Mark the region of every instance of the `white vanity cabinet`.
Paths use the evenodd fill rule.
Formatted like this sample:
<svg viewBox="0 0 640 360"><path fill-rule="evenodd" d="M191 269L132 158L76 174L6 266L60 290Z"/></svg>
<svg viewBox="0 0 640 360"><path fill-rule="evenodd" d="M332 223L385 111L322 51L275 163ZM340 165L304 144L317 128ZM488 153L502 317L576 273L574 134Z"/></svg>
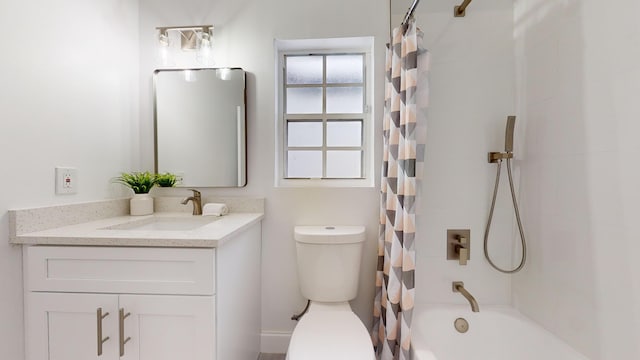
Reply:
<svg viewBox="0 0 640 360"><path fill-rule="evenodd" d="M260 225L258 222L214 248L60 246L25 246L23 253L25 273L26 360L177 360L256 360L259 352L260 311Z"/></svg>
<svg viewBox="0 0 640 360"><path fill-rule="evenodd" d="M35 292L30 295L29 312L29 359L144 359L149 360L190 359L213 359L215 334L213 297L192 296L118 295L53 293L41 293Z"/></svg>

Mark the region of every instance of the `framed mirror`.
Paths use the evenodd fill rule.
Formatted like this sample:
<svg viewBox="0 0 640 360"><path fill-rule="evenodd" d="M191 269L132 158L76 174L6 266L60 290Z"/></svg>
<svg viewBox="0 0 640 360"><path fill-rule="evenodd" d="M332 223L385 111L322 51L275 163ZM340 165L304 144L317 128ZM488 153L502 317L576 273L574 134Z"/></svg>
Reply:
<svg viewBox="0 0 640 360"><path fill-rule="evenodd" d="M208 68L206 69L166 69L156 70L153 77L154 94L155 170L159 174L169 172L179 176L179 187L241 187L246 185L246 85L245 72L239 68Z"/></svg>

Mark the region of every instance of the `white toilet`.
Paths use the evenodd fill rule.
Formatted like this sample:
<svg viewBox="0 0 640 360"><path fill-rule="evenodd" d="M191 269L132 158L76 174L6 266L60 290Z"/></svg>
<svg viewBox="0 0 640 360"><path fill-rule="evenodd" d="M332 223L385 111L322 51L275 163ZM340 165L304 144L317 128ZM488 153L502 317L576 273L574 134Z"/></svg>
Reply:
<svg viewBox="0 0 640 360"><path fill-rule="evenodd" d="M296 244L299 281L303 296L312 301L308 312L302 317L293 332L287 353L287 360L374 360L375 356L369 332L350 307L348 301L356 297L364 235L364 226L298 226L294 229Z"/></svg>

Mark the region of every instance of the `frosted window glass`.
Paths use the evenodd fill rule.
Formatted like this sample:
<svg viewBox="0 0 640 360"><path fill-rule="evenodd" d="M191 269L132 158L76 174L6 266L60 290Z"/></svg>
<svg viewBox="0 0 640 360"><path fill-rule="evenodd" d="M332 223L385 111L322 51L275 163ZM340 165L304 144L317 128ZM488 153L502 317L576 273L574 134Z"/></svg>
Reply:
<svg viewBox="0 0 640 360"><path fill-rule="evenodd" d="M290 147L318 147L322 146L322 137L323 135L321 122L287 122L287 145Z"/></svg>
<svg viewBox="0 0 640 360"><path fill-rule="evenodd" d="M332 178L361 178L362 176L361 166L362 152L360 151L327 151L327 177Z"/></svg>
<svg viewBox="0 0 640 360"><path fill-rule="evenodd" d="M287 103L287 114L313 114L322 113L322 87L305 87L303 88L288 88L286 101Z"/></svg>
<svg viewBox="0 0 640 360"><path fill-rule="evenodd" d="M287 177L292 178L322 178L322 151L288 151L288 156Z"/></svg>
<svg viewBox="0 0 640 360"><path fill-rule="evenodd" d="M327 124L327 146L354 146L358 147L362 145L362 121L329 121Z"/></svg>
<svg viewBox="0 0 640 360"><path fill-rule="evenodd" d="M326 113L363 113L363 87L330 87L326 89L326 108Z"/></svg>
<svg viewBox="0 0 640 360"><path fill-rule="evenodd" d="M322 56L288 56L286 59L286 74L287 84L321 84L323 80L323 63Z"/></svg>
<svg viewBox="0 0 640 360"><path fill-rule="evenodd" d="M336 55L334 56L327 56L326 60L327 62L327 83L363 83L363 55Z"/></svg>

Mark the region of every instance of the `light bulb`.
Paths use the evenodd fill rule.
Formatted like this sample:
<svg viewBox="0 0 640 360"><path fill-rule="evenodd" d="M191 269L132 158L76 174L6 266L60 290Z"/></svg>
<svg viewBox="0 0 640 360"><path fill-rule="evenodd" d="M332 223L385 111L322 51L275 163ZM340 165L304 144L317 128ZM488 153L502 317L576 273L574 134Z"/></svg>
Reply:
<svg viewBox="0 0 640 360"><path fill-rule="evenodd" d="M197 57L200 62L205 65L212 65L213 63L212 54L211 37L209 33L203 33L200 42L200 46Z"/></svg>
<svg viewBox="0 0 640 360"><path fill-rule="evenodd" d="M159 45L162 47L169 47L169 39L167 33L161 33L159 36Z"/></svg>
<svg viewBox="0 0 640 360"><path fill-rule="evenodd" d="M210 48L211 46L210 35L206 33L203 33L202 35L201 44L201 48Z"/></svg>

